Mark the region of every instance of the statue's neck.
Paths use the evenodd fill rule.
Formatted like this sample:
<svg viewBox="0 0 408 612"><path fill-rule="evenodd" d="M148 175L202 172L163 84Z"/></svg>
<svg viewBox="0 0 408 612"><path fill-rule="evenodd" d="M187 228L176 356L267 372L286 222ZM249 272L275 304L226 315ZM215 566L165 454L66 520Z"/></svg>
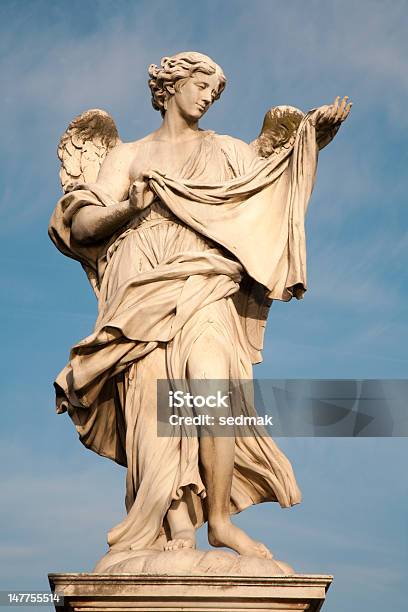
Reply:
<svg viewBox="0 0 408 612"><path fill-rule="evenodd" d="M171 108L169 108L164 117L161 127L157 130L156 135L161 139L175 142L187 140L197 135L198 129L198 121L188 121L182 116Z"/></svg>

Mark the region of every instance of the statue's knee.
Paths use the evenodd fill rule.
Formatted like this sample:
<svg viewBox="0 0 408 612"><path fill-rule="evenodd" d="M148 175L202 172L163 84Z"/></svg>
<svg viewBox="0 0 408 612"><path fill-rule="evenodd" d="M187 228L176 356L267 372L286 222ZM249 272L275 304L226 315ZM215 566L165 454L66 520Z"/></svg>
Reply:
<svg viewBox="0 0 408 612"><path fill-rule="evenodd" d="M230 361L228 349L220 336L215 329L210 328L200 336L194 343L189 356L187 364L188 374L189 378L225 379L229 378L229 371Z"/></svg>

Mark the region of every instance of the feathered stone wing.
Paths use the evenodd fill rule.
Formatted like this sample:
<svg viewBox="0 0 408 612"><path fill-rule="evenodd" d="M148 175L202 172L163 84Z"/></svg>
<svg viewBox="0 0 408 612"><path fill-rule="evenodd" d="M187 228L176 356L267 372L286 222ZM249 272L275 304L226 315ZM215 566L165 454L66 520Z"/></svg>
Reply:
<svg viewBox="0 0 408 612"><path fill-rule="evenodd" d="M70 191L79 183L95 183L102 163L110 149L114 147L121 142L114 120L107 112L100 109L90 109L73 119L62 136L58 148L58 156L61 161L60 178L64 192Z"/></svg>
<svg viewBox="0 0 408 612"><path fill-rule="evenodd" d="M291 147L294 143L297 131L304 114L301 110L291 106L276 106L267 111L265 116L260 134L250 145L259 157L266 158L278 153L283 149Z"/></svg>

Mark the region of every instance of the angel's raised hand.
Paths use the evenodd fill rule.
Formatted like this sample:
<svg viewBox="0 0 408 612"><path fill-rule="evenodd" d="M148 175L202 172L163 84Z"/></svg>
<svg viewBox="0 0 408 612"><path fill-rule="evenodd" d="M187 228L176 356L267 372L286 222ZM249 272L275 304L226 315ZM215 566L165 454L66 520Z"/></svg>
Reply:
<svg viewBox="0 0 408 612"><path fill-rule="evenodd" d="M332 106L334 110L335 115L334 116L335 122L342 123L346 119L350 112L352 106L352 102L347 100L349 100L348 96L344 96L340 101L340 96L337 96Z"/></svg>
<svg viewBox="0 0 408 612"><path fill-rule="evenodd" d="M327 105L320 107L313 112L311 116L311 120L316 129L316 140L320 150L324 148L335 136L341 125L349 115L352 105L347 96L343 97L341 100L339 96L335 98L335 99L332 105Z"/></svg>
<svg viewBox="0 0 408 612"><path fill-rule="evenodd" d="M315 125L320 128L326 128L339 126L347 117L350 112L352 106L352 102L348 102L348 96L346 96L341 99L337 95L332 105L325 105L318 108L315 112Z"/></svg>

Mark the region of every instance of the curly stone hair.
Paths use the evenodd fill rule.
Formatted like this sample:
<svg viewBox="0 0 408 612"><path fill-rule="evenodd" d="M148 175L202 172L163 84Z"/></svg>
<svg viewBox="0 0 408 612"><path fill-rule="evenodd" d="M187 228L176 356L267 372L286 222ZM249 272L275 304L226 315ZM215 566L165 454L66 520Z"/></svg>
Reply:
<svg viewBox="0 0 408 612"><path fill-rule="evenodd" d="M177 90L179 90L187 78L196 72L201 72L208 75L216 74L219 79L218 89L214 99L215 100L219 98L225 87L226 83L226 78L221 68L212 59L205 55L197 52L183 52L172 56L162 58L159 66L151 64L148 70L150 78L148 82L152 95L152 104L155 110L159 110L163 117L166 111L166 102L170 94L168 87L173 87Z"/></svg>

